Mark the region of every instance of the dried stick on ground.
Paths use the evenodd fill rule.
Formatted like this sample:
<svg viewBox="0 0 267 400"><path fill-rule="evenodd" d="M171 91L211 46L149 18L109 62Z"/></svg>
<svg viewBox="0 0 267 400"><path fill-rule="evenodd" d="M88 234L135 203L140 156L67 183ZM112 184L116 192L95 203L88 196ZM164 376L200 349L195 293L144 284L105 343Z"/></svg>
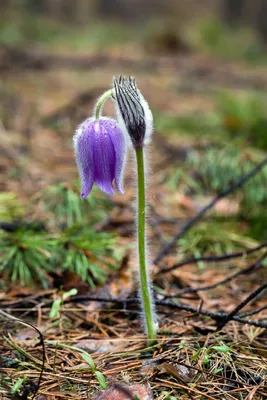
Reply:
<svg viewBox="0 0 267 400"><path fill-rule="evenodd" d="M164 274L172 271L178 268L180 268L186 265L195 263L203 261L208 262L216 262L223 261L236 258L241 258L245 256L253 253L266 247L267 247L267 242L265 242L253 248L237 252L223 254L221 255L201 256L197 257L193 257L185 259L180 262L173 265L172 266L162 270L157 274Z"/></svg>
<svg viewBox="0 0 267 400"><path fill-rule="evenodd" d="M176 303L172 301L168 300L155 300L155 304L161 306L167 307L167 308L183 310L194 314L203 316L207 316L213 319L218 322L223 321L231 315L227 313L207 311L187 305L183 303ZM69 302L73 302L94 301L108 303L114 303L123 305L124 309L127 310L127 304L135 303L138 302L138 298L130 298L126 299L114 298L96 297L90 296L84 296L74 296L68 300ZM247 320L235 315L230 318L242 324L246 324L267 329L267 323L261 321ZM258 291L246 304L254 298L260 293ZM263 290L261 286L261 291ZM250 297L253 295L251 293Z"/></svg>
<svg viewBox="0 0 267 400"><path fill-rule="evenodd" d="M230 320L232 320L237 313L250 302L254 299L261 293L265 290L267 289L267 283L265 283L262 285L254 291L236 307L232 312L228 314L226 318L219 323L218 323L217 327L217 331L221 330Z"/></svg>
<svg viewBox="0 0 267 400"><path fill-rule="evenodd" d="M236 182L231 185L225 190L221 192L207 205L195 216L186 223L182 228L167 245L163 247L153 261L156 264L173 249L177 241L194 225L220 200L241 187L246 183L267 165L267 157L264 160L242 177Z"/></svg>
<svg viewBox="0 0 267 400"><path fill-rule="evenodd" d="M243 317L245 317L264 310L267 306L262 307L254 310L247 313L244 313L238 316L234 314L255 298L267 287L266 283L260 287L253 292L243 301L231 313L207 311L199 307L193 307L188 305L181 302L177 303L170 300L155 300L156 305L179 310L183 310L196 315L207 316L213 319L218 322L225 321L227 317L227 322L229 321L229 317L234 320L240 323L259 327L267 329L267 323L261 321L247 320ZM138 302L138 298L124 298L126 299L116 298L112 297L112 298L96 296L82 295L78 295L70 298L66 303L78 303L94 301L98 302L119 304L123 306L124 311L128 310L127 309L127 304L132 304ZM12 306L9 302L6 306L4 302L0 302L1 308L7 307L12 310ZM20 309L24 303L28 304L27 298L19 300ZM44 302L44 306L51 306L52 301ZM18 307L18 303L16 302L15 306Z"/></svg>
<svg viewBox="0 0 267 400"><path fill-rule="evenodd" d="M223 284L225 284L242 275L248 274L257 270L263 265L263 261L265 260L267 256L267 252L265 252L257 261L248 267L237 272L216 283L209 285L200 287L192 288L188 287L178 291L177 293L170 295L166 295L163 297L168 298L173 298L181 296L182 294L189 293L195 293L199 291L206 291L217 287Z"/></svg>
<svg viewBox="0 0 267 400"><path fill-rule="evenodd" d="M239 317L245 318L243 317L254 315L266 309L267 309L267 304L263 306L255 309L251 311L246 312L239 314Z"/></svg>

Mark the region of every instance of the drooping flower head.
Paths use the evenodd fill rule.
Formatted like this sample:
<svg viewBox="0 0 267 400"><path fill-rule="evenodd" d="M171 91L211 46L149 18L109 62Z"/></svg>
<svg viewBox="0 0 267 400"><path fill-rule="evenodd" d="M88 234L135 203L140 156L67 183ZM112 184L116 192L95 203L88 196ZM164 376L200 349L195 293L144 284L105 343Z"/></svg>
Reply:
<svg viewBox="0 0 267 400"><path fill-rule="evenodd" d="M77 127L74 137L74 145L77 164L79 170L81 181L81 197L85 199L91 191L94 181L101 190L109 194L114 194L114 189L112 184L114 179L117 190L123 194L123 170L126 150L125 138L115 119L101 117L101 119L89 118Z"/></svg>
<svg viewBox="0 0 267 400"><path fill-rule="evenodd" d="M153 128L153 119L151 111L146 101L136 85L135 79L132 77L127 78L121 75L119 78L114 78L113 83L115 92L113 96L115 99L117 116L119 124L123 131L130 136L134 148L143 147L149 140L151 136Z"/></svg>
<svg viewBox="0 0 267 400"><path fill-rule="evenodd" d="M147 103L137 87L133 77L120 76L118 79L114 79L113 88L103 93L96 103L93 117L87 119L78 127L74 136L74 143L76 159L81 179L81 197L85 198L90 192L95 181L101 190L109 194L114 194L113 180L119 192L123 194L123 187L122 183L124 162L126 154L126 147L125 138L130 137L136 155L138 207L137 230L141 296L149 345L155 343L157 327L154 310L152 293L150 287L146 256L146 231L145 227L146 217L146 196L144 150L145 144L149 141L153 127L153 119L152 114ZM118 121L108 118L101 117L101 111L104 103L111 95L115 102Z"/></svg>

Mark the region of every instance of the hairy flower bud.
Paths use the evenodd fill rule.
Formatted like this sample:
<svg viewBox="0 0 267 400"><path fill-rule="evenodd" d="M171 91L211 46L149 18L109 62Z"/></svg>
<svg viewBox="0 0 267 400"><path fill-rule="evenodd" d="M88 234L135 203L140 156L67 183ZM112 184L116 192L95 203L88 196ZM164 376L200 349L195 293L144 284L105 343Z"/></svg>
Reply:
<svg viewBox="0 0 267 400"><path fill-rule="evenodd" d="M153 125L153 119L151 111L146 101L139 90L136 85L135 79L132 77L127 78L121 75L119 78L114 78L113 83L115 92L114 96L116 104L117 119L123 131L129 135L134 148L143 147L145 143L147 143L152 133Z"/></svg>
<svg viewBox="0 0 267 400"><path fill-rule="evenodd" d="M89 118L77 127L74 137L74 145L77 164L80 174L82 190L81 191L81 197L86 198L91 191L94 181L101 190L109 194L114 194L114 189L112 185L114 179L116 187L119 192L123 194L123 170L126 153L126 146L124 136L116 121L110 118L101 118L99 121L94 118Z"/></svg>

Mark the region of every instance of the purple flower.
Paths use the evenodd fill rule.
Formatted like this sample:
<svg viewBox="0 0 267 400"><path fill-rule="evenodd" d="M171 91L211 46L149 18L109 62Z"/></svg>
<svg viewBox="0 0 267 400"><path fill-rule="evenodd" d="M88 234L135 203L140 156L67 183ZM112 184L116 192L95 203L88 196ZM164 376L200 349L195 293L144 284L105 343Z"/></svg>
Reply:
<svg viewBox="0 0 267 400"><path fill-rule="evenodd" d="M101 190L109 194L114 194L114 189L112 183L115 179L115 186L120 193L123 193L123 170L126 153L126 146L124 136L115 119L103 118L97 120L93 118L89 118L77 127L74 137L74 143L76 159L81 179L81 197L86 198L91 191L94 181Z"/></svg>

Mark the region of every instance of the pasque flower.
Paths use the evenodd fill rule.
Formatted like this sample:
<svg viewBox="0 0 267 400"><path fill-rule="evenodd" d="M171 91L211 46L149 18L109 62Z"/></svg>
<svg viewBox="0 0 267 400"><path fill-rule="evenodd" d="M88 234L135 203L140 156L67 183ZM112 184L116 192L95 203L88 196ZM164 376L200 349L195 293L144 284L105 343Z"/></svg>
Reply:
<svg viewBox="0 0 267 400"><path fill-rule="evenodd" d="M91 191L94 181L101 190L109 194L114 194L114 189L112 184L114 179L117 190L123 194L123 181L122 183L124 162L126 150L125 138L115 119L101 117L100 119L92 118L87 119L77 127L74 137L74 145L77 164L79 170L81 181L81 197L85 199Z"/></svg>
<svg viewBox="0 0 267 400"><path fill-rule="evenodd" d="M114 95L116 102L116 111L119 124L124 132L129 135L135 149L144 146L149 140L151 136L153 128L153 119L151 111L145 99L137 87L135 80L131 75L129 78L121 76L113 80L114 90L115 91Z"/></svg>
<svg viewBox="0 0 267 400"><path fill-rule="evenodd" d="M147 335L149 344L155 343L157 327L156 315L153 303L153 294L151 289L149 273L149 261L147 256L146 233L146 169L145 154L146 146L151 136L153 128L153 118L148 104L139 90L133 77L128 78L121 76L113 80L114 89L113 96L116 105L117 117L119 124L126 135L130 137L136 156L137 180L137 241L139 269L140 291Z"/></svg>
<svg viewBox="0 0 267 400"><path fill-rule="evenodd" d="M97 101L93 117L86 120L77 128L74 138L74 144L77 163L80 173L82 190L81 191L81 198L88 196L95 181L101 190L109 194L114 194L113 182L120 193L124 193L122 183L124 162L126 154L126 147L125 138L130 137L136 157L137 179L137 242L141 299L149 345L155 343L157 331L156 315L153 303L153 294L151 290L146 245L146 175L145 150L153 129L153 117L148 105L138 88L133 77L120 77L113 80L113 88L105 92ZM114 119L101 117L101 110L105 102L110 96L114 99L118 122Z"/></svg>

